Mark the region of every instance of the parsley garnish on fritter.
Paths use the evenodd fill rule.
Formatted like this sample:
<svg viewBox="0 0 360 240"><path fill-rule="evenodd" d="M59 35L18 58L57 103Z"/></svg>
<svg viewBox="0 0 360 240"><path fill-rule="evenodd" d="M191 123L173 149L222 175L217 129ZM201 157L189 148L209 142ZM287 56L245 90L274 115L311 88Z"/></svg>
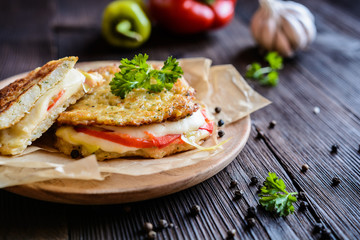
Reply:
<svg viewBox="0 0 360 240"><path fill-rule="evenodd" d="M121 60L120 72L116 73L115 76L110 83L111 91L114 95L121 97L123 99L126 95L128 93L134 89L138 88L142 88L146 89L151 92L161 92L164 88L168 90L172 88L174 83L182 76L183 72L180 66L178 61L174 58L170 56L164 63L163 67L160 69L154 69L153 66L147 63L148 55L146 54L139 54L134 56L132 60L125 58Z"/></svg>

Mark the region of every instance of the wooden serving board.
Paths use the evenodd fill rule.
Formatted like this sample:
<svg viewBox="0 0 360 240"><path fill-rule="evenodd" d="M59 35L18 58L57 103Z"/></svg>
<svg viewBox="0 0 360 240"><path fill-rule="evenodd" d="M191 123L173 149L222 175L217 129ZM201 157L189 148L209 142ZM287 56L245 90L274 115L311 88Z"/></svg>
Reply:
<svg viewBox="0 0 360 240"><path fill-rule="evenodd" d="M63 203L74 204L113 204L131 202L144 200L163 196L183 190L193 186L213 176L227 166L239 153L245 145L250 133L251 125L251 121L249 116L248 116L223 128L227 137L232 138L224 146L224 151L222 151L209 160L200 161L199 163L185 167L161 172L154 174L139 176L133 176L117 174L113 174L102 181L91 181L69 180L59 179L25 185L6 188L9 191L24 196L41 200Z"/></svg>
<svg viewBox="0 0 360 240"><path fill-rule="evenodd" d="M114 204L138 201L159 197L174 193L191 187L213 176L227 166L238 155L245 145L250 134L251 124L250 115L231 124L225 125L223 128L226 134L224 139L230 138L232 139L223 145L224 150L211 157L211 159L204 160L192 165L184 167L147 175L135 176L119 174L113 174L109 176L103 181L92 181L61 179L52 180L30 184L6 188L6 190L23 196L41 200L61 203L76 204ZM100 65L115 63L112 61L93 62L77 64L77 67L81 67L85 70L98 67ZM0 88L25 75L26 74L20 74L0 82Z"/></svg>

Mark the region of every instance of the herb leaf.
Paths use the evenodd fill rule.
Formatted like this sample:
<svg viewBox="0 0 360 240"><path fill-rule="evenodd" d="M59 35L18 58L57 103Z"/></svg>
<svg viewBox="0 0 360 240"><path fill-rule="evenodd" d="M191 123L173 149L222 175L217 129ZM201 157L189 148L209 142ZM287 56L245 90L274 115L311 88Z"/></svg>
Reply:
<svg viewBox="0 0 360 240"><path fill-rule="evenodd" d="M111 91L114 95L119 96L123 99L128 93L134 89L139 88L144 88L152 92L161 92L164 88L168 90L172 88L174 83L180 78L183 72L176 59L170 56L164 63L164 66L160 69L155 69L150 65L146 62L148 58L148 54L139 54L134 56L132 60L125 58L120 61L121 63L120 67L120 72L116 73L115 76L109 84L111 89Z"/></svg>
<svg viewBox="0 0 360 240"><path fill-rule="evenodd" d="M257 62L253 63L247 67L246 77L248 78L252 78L258 80L259 80L260 84L265 85L276 86L278 83L278 74L277 70L279 70L283 68L283 57L279 56L277 52L270 52L266 55L265 60L269 63L269 67L263 67L258 63Z"/></svg>
<svg viewBox="0 0 360 240"><path fill-rule="evenodd" d="M269 172L269 176L267 177L263 187L261 189L261 193L259 193L260 198L259 203L268 211L272 211L276 212L280 216L286 216L294 212L294 206L291 204L297 201L297 199L294 195L298 194L296 192L288 193L286 190L286 186L282 179L279 179L275 173Z"/></svg>

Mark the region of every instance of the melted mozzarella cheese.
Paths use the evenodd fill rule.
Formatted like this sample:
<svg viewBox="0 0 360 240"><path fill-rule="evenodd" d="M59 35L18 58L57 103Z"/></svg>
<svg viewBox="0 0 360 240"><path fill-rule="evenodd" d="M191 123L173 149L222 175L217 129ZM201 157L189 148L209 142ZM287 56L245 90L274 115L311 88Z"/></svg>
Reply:
<svg viewBox="0 0 360 240"><path fill-rule="evenodd" d="M170 134L182 134L187 132L196 131L205 124L205 119L200 110L191 116L181 120L174 122L167 122L155 124L146 125L138 127L123 127L101 126L102 128L129 135L133 137L142 138L147 136L144 132L148 132L152 134L157 137L164 136ZM56 135L66 141L74 145L81 145L85 147L91 154L100 148L101 149L108 152L113 152L122 153L128 151L132 151L138 149L133 147L129 147L103 139L99 138L83 133L75 131L73 127L65 126L66 127L61 127L56 131ZM201 130L201 137L206 138L209 134L209 132Z"/></svg>
<svg viewBox="0 0 360 240"><path fill-rule="evenodd" d="M85 80L85 76L76 69L71 69L66 75L64 79L53 88L48 91L43 95L35 102L34 106L29 113L16 124L9 128L0 131L0 137L2 145L7 145L13 147L20 147L24 145L24 144L29 145L32 134L39 124L51 114L51 110L57 109L55 107L61 105L74 94L80 90ZM54 96L57 96L61 90L65 90L64 94L60 97L53 107L48 111L48 107Z"/></svg>
<svg viewBox="0 0 360 240"><path fill-rule="evenodd" d="M196 130L200 127L206 123L201 111L194 112L191 116L178 121L171 122L169 121L162 123L155 124L145 125L138 127L123 127L103 126L100 127L117 132L130 135L138 138L142 138L147 136L144 132L148 132L157 137L164 136L170 134L181 134L185 132Z"/></svg>

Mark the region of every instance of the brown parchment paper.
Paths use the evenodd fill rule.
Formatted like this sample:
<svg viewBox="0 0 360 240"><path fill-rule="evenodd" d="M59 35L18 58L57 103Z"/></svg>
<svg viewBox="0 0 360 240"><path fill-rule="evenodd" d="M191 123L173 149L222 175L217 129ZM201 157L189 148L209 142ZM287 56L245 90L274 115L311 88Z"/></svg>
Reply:
<svg viewBox="0 0 360 240"><path fill-rule="evenodd" d="M59 178L86 180L103 180L106 173L113 173L131 175L135 176L151 174L172 169L188 166L209 159L224 149L221 147L211 151L206 151L194 150L159 159L120 159L97 162L95 156L91 156L78 160L74 160L58 152L50 146L29 146L22 155L12 157L0 156L0 188ZM216 106L221 106L222 111L217 117L222 119L228 124L236 121L271 103L252 89L232 65L227 65L211 66L211 60L204 58L179 59L179 61L184 73L184 77L197 92L197 98L209 107L211 113ZM82 69L87 70L111 64L118 64L120 61L103 61L99 62L80 63L76 66ZM216 139L215 135L206 141L202 146L212 146L216 144ZM152 63L161 63L158 61L152 61Z"/></svg>

